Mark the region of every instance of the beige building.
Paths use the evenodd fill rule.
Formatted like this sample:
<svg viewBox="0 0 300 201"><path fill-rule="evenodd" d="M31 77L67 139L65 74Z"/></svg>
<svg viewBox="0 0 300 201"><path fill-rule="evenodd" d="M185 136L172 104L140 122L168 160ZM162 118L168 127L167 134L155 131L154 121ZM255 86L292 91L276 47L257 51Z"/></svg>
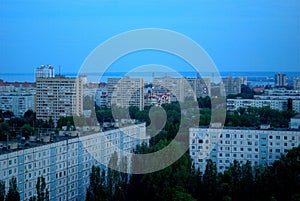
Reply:
<svg viewBox="0 0 300 201"><path fill-rule="evenodd" d="M222 78L222 82L224 86L226 95L233 94L237 94L241 93L241 86L242 82L240 78L236 78L229 76L228 77Z"/></svg>
<svg viewBox="0 0 300 201"><path fill-rule="evenodd" d="M72 78L59 75L49 74L52 76L40 76L36 73L36 86L35 107L36 115L37 119L48 120L52 119L56 123L59 118L63 116L81 115L83 111L83 81L82 77ZM35 72L41 72L38 70Z"/></svg>
<svg viewBox="0 0 300 201"><path fill-rule="evenodd" d="M112 105L116 105L120 107L124 107L135 106L142 110L144 109L144 92L143 90L144 86L144 82L143 78L136 78L124 77L122 78L108 78L107 82L108 100L108 107L111 107Z"/></svg>

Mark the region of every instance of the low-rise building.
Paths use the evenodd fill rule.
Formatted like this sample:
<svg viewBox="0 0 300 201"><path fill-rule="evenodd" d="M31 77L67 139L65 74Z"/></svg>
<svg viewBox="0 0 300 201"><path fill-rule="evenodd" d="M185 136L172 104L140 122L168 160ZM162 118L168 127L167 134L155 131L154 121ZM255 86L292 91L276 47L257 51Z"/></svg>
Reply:
<svg viewBox="0 0 300 201"><path fill-rule="evenodd" d="M276 109L282 111L282 110L286 110L288 109L289 99L227 99L227 110L230 111L234 111L238 109L239 108L258 107L269 107L272 109ZM291 99L292 105L292 109L297 112L300 112L300 100L298 99Z"/></svg>
<svg viewBox="0 0 300 201"><path fill-rule="evenodd" d="M290 123L290 128L293 129L300 129L300 114L299 114L295 115L295 116L291 118Z"/></svg>

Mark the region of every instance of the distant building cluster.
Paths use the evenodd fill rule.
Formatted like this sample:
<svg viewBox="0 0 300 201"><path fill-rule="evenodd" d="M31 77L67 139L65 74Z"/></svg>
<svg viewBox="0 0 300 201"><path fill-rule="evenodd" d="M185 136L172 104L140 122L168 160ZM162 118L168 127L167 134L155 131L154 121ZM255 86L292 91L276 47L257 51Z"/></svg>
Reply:
<svg viewBox="0 0 300 201"><path fill-rule="evenodd" d="M277 89L274 89L270 90L264 90L264 93L260 95L254 95L254 99L227 99L227 110L232 111L236 110L239 108L260 107L269 107L272 109L276 109L281 111L291 109L299 113L300 113L300 91L296 90Z"/></svg>
<svg viewBox="0 0 300 201"><path fill-rule="evenodd" d="M93 165L99 165L108 164L111 156L115 152L119 155L119 159L128 155L124 153L132 153L137 145L144 142L148 144L149 140L146 135L145 123L134 125L104 132L98 132L83 136L84 132L80 132L80 137L63 138L58 142L36 145L26 149L0 155L0 178L5 182L6 192L8 191L9 181L12 177L16 177L18 184L18 190L20 194L21 200L29 200L30 197L36 195L36 189L37 177L42 176L45 178L50 200L68 200L73 201L85 199L86 191L89 184L89 176ZM128 158L128 168L130 168L130 158ZM122 154L119 150L123 150Z"/></svg>

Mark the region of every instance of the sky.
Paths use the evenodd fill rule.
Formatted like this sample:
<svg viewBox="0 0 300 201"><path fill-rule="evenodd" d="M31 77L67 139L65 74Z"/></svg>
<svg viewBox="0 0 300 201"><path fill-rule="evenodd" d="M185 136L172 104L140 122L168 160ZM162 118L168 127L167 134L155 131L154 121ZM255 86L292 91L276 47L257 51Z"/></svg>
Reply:
<svg viewBox="0 0 300 201"><path fill-rule="evenodd" d="M9 73L33 73L35 68L43 64L52 64L58 72L58 66L61 66L61 73L74 73L78 72L86 57L99 45L115 35L135 29L152 28L168 29L185 35L198 43L209 55L220 71L281 71L285 72L300 71L300 0L267 0L263 1L253 0L249 1L231 0L138 0L16 0L0 0L0 74ZM122 71L134 66L156 63L180 70L186 69L185 63L172 55L148 51L122 58L113 64L112 69Z"/></svg>

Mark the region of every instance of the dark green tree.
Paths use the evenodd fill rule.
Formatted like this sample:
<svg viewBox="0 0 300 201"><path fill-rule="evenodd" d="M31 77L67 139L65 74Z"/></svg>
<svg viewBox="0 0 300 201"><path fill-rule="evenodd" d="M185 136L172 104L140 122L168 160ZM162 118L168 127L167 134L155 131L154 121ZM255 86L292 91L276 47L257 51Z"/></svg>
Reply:
<svg viewBox="0 0 300 201"><path fill-rule="evenodd" d="M28 136L34 135L34 129L28 124L24 124L21 128L21 130L22 136L26 138L27 139L30 137Z"/></svg>
<svg viewBox="0 0 300 201"><path fill-rule="evenodd" d="M18 190L17 183L17 179L14 177L13 176L9 183L9 189L5 199L5 201L20 201L20 196Z"/></svg>
<svg viewBox="0 0 300 201"><path fill-rule="evenodd" d="M4 201L5 199L5 185L4 181L0 180L0 201Z"/></svg>
<svg viewBox="0 0 300 201"><path fill-rule="evenodd" d="M43 176L39 176L37 181L36 188L37 196L34 196L30 197L30 201L49 201L49 192L47 188L46 189L46 185L45 178Z"/></svg>
<svg viewBox="0 0 300 201"><path fill-rule="evenodd" d="M105 171L102 171L101 173L100 167L92 166L92 171L90 175L90 184L88 188L87 187L86 197L86 201L104 201L108 200L107 188L105 182Z"/></svg>
<svg viewBox="0 0 300 201"><path fill-rule="evenodd" d="M216 198L217 182L217 171L216 164L210 159L208 159L207 162L205 170L203 177L203 182L204 192L205 192L207 196L206 198L209 200L213 200Z"/></svg>

